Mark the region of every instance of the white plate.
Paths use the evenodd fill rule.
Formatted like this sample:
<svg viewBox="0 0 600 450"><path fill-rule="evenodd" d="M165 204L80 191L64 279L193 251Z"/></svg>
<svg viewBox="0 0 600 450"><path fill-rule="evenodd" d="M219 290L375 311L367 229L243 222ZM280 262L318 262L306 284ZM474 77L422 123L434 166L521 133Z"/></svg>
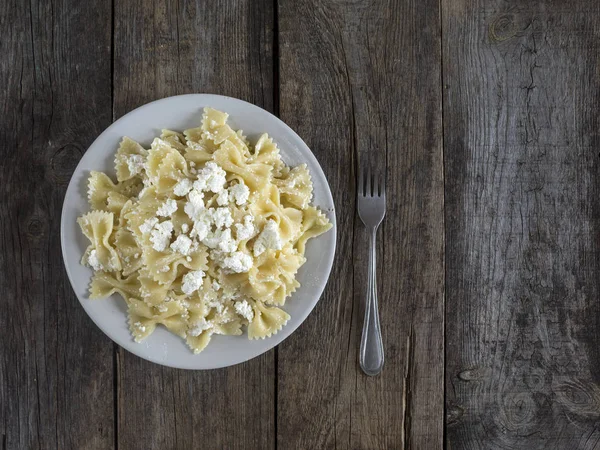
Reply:
<svg viewBox="0 0 600 450"><path fill-rule="evenodd" d="M105 130L88 149L75 170L66 192L61 219L61 240L63 256L69 279L78 298L88 315L105 334L122 347L147 360L168 366L189 369L209 369L230 366L253 358L269 350L284 340L303 322L319 300L329 276L335 252L336 230L334 204L326 178L318 162L308 147L296 133L279 119L261 108L237 99L217 95L191 94L166 98L144 105L122 117ZM115 153L123 136L128 136L146 146L165 128L181 131L199 125L203 108L207 106L230 113L229 124L235 129L242 129L252 143L261 133L267 132L279 146L283 158L287 165L307 164L314 184L314 203L327 214L333 226L330 231L308 242L306 249L307 261L297 274L301 286L286 302L284 308L292 318L275 336L261 340L249 340L246 334L239 336L214 336L203 352L195 356L182 339L160 327L140 344L134 342L128 329L125 303L118 295L99 300L90 300L87 292L92 270L79 264L81 257L88 244L76 222L77 217L89 211L86 194L88 177L91 170L108 172L115 180L113 162Z"/></svg>

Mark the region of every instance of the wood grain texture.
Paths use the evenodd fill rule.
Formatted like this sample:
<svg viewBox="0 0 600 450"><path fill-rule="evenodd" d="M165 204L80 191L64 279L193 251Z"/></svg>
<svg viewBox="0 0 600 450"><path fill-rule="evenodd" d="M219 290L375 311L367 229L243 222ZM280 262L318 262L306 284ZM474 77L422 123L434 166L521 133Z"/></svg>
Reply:
<svg viewBox="0 0 600 450"><path fill-rule="evenodd" d="M441 448L443 431L443 186L439 11L437 2L301 1L279 1L280 71L280 117L296 130L316 154L330 182L337 210L338 230L337 254L331 278L321 301L304 324L278 348L278 448L428 449ZM388 213L378 236L380 307L387 362L380 377L368 378L360 370L357 359L363 317L367 266L367 236L355 212L355 175L358 164L388 176Z"/></svg>
<svg viewBox="0 0 600 450"><path fill-rule="evenodd" d="M69 0L44 2L34 0L30 2L9 1L0 3L0 166L0 286L2 309L0 316L0 440L3 449L24 449L107 448L114 444L112 343L93 324L79 304L66 277L61 255L59 231L62 200L72 172L87 147L111 121L110 54L110 33L111 13L110 0L87 5ZM94 36L94 40L81 40L83 30Z"/></svg>
<svg viewBox="0 0 600 450"><path fill-rule="evenodd" d="M599 222L600 69L600 25L597 1L562 2L544 1L443 1L444 117L447 259L447 445L453 449L600 449L600 379Z"/></svg>
<svg viewBox="0 0 600 450"><path fill-rule="evenodd" d="M196 92L224 94L252 102L269 110L273 110L273 38L274 10L272 2L235 0L212 2L141 0L115 4L115 63L114 68L115 118L146 102L171 95ZM118 354L118 442L121 449L154 448L189 448L266 449L274 446L275 394L274 351L269 352L249 362L226 369L198 372L171 369L152 364L119 349Z"/></svg>

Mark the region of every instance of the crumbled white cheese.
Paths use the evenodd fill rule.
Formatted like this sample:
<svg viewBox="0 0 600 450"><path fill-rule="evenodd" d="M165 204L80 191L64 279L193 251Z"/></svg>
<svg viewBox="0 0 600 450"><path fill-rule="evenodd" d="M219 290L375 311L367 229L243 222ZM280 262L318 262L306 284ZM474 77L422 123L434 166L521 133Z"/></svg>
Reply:
<svg viewBox="0 0 600 450"><path fill-rule="evenodd" d="M101 271L105 269L99 260L97 255L97 251L94 249L95 250L91 250L88 256L88 263L93 270L96 271Z"/></svg>
<svg viewBox="0 0 600 450"><path fill-rule="evenodd" d="M140 322L136 322L133 326L141 332L144 333L146 331L146 327Z"/></svg>
<svg viewBox="0 0 600 450"><path fill-rule="evenodd" d="M170 269L169 265L165 265L159 270L164 273L165 273L169 271Z"/></svg>
<svg viewBox="0 0 600 450"><path fill-rule="evenodd" d="M127 165L131 176L141 173L144 168L144 156L136 154L131 154L127 159Z"/></svg>
<svg viewBox="0 0 600 450"><path fill-rule="evenodd" d="M199 149L194 146L199 146L200 151L201 150L203 149L201 145L195 142L191 142L189 143L192 148L196 150ZM194 161L190 161L189 166L190 164L190 167L194 168L196 167L196 163Z"/></svg>
<svg viewBox="0 0 600 450"><path fill-rule="evenodd" d="M256 257L260 255L268 249L272 249L279 250L283 247L283 243L279 232L279 228L276 221L269 219L265 225L261 233L256 240L254 244L254 256Z"/></svg>
<svg viewBox="0 0 600 450"><path fill-rule="evenodd" d="M232 238L230 229L226 228L221 234L220 241L218 247L221 251L228 253L233 252L237 249L237 242Z"/></svg>
<svg viewBox="0 0 600 450"><path fill-rule="evenodd" d="M229 200L236 203L238 205L244 205L248 200L250 193L249 189L244 183L242 179L238 184L232 186L228 188L229 194Z"/></svg>
<svg viewBox="0 0 600 450"><path fill-rule="evenodd" d="M179 253L183 255L188 255L192 244L192 240L187 236L181 233L176 239L170 246L173 251Z"/></svg>
<svg viewBox="0 0 600 450"><path fill-rule="evenodd" d="M236 251L229 256L224 259L222 267L236 273L244 273L249 271L253 264L253 260L251 256L246 254L242 252Z"/></svg>
<svg viewBox="0 0 600 450"><path fill-rule="evenodd" d="M218 265L222 265L223 262L226 256L229 256L223 252L219 250L214 249L212 250L211 250L209 255L212 260Z"/></svg>
<svg viewBox="0 0 600 450"><path fill-rule="evenodd" d="M248 240L255 236L257 231L254 222L254 217L251 215L246 215L243 220L245 221L242 223L235 224L236 234L237 240L240 241L244 240Z"/></svg>
<svg viewBox="0 0 600 450"><path fill-rule="evenodd" d="M225 230L218 229L213 232L209 232L206 236L202 241L203 244L212 249L217 249L223 252L227 253L235 251L237 248L237 242L232 238L231 234L231 230L228 228L223 229Z"/></svg>
<svg viewBox="0 0 600 450"><path fill-rule="evenodd" d="M197 237L201 242L205 239L210 232L212 219L209 210L204 209L197 215L192 229L190 233L191 238Z"/></svg>
<svg viewBox="0 0 600 450"><path fill-rule="evenodd" d="M211 215L212 221L217 228L226 227L230 227L233 222L233 218L231 212L228 208L222 207L210 209L210 213Z"/></svg>
<svg viewBox="0 0 600 450"><path fill-rule="evenodd" d="M186 260L187 262L191 262L192 260L193 259L189 256L186 256Z"/></svg>
<svg viewBox="0 0 600 450"><path fill-rule="evenodd" d="M147 219L143 224L139 226L139 231L144 234L146 234L150 232L159 221L159 219L155 217L154 217Z"/></svg>
<svg viewBox="0 0 600 450"><path fill-rule="evenodd" d="M216 193L220 193L224 188L226 181L226 172L214 162L210 161L198 172L197 179L193 185L195 189L202 191L210 191Z"/></svg>
<svg viewBox="0 0 600 450"><path fill-rule="evenodd" d="M244 299L235 303L235 309L238 314L245 318L248 322L252 321L254 317L254 313L252 308L248 301Z"/></svg>
<svg viewBox="0 0 600 450"><path fill-rule="evenodd" d="M151 233L150 240L152 242L154 250L161 252L163 251L169 246L173 229L173 223L169 220L155 225L155 226Z"/></svg>
<svg viewBox="0 0 600 450"><path fill-rule="evenodd" d="M162 313L166 312L168 310L167 306L163 304L159 304L157 307L158 311Z"/></svg>
<svg viewBox="0 0 600 450"><path fill-rule="evenodd" d="M189 227L187 223L183 223L181 226L181 232L183 233L187 233L189 231Z"/></svg>
<svg viewBox="0 0 600 450"><path fill-rule="evenodd" d="M213 289L216 291L220 290L221 286L216 280L213 280L212 285Z"/></svg>
<svg viewBox="0 0 600 450"><path fill-rule="evenodd" d="M203 331L212 329L214 324L208 321L207 322L205 318L200 318L196 323L195 321L193 328L190 329L189 332L190 335L195 337L200 335Z"/></svg>
<svg viewBox="0 0 600 450"><path fill-rule="evenodd" d="M159 216L164 217L168 217L172 215L173 213L177 211L178 207L177 202L173 199L167 199L157 210L156 214Z"/></svg>
<svg viewBox="0 0 600 450"><path fill-rule="evenodd" d="M182 197L183 196L187 195L188 193L192 188L192 181L187 178L185 178L181 180L174 186L173 191L174 195Z"/></svg>
<svg viewBox="0 0 600 450"><path fill-rule="evenodd" d="M140 253L139 252L134 254L134 258L136 258L136 259L140 257Z"/></svg>
<svg viewBox="0 0 600 450"><path fill-rule="evenodd" d="M215 230L217 231L207 233L207 234L204 239L201 240L203 244L212 249L216 249L218 247L221 240L221 236L223 232L223 230Z"/></svg>
<svg viewBox="0 0 600 450"><path fill-rule="evenodd" d="M219 206L224 206L228 205L229 201L229 192L226 190L222 190L217 197L217 202Z"/></svg>
<svg viewBox="0 0 600 450"><path fill-rule="evenodd" d="M217 297L213 299L207 299L206 304L209 308L214 308L220 314L224 311L224 306L223 302L225 299L221 297Z"/></svg>
<svg viewBox="0 0 600 450"><path fill-rule="evenodd" d="M189 272L183 276L182 281L183 279L182 289L183 293L187 295L191 294L197 290L202 286L205 273L201 270L196 270L198 271L193 271Z"/></svg>
<svg viewBox="0 0 600 450"><path fill-rule="evenodd" d="M204 193L196 189L189 191L188 200L184 207L184 211L192 220L196 220L204 209Z"/></svg>

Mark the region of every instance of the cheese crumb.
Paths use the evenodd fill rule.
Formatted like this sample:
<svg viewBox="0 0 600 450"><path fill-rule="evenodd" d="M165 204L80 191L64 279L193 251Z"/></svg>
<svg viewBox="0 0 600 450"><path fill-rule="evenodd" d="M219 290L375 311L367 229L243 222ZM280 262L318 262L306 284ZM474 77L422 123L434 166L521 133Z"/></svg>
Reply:
<svg viewBox="0 0 600 450"><path fill-rule="evenodd" d="M232 186L228 189L229 193L229 200L236 203L238 205L243 205L249 200L250 190L244 183L242 179L238 184Z"/></svg>
<svg viewBox="0 0 600 450"><path fill-rule="evenodd" d="M97 255L97 251L94 249L95 250L91 250L88 256L88 263L93 270L96 271L101 271L105 269L99 260Z"/></svg>
<svg viewBox="0 0 600 450"><path fill-rule="evenodd" d="M178 208L177 203L174 199L167 199L157 210L157 215L163 217L167 217L171 216L174 212L176 212Z"/></svg>
<svg viewBox="0 0 600 450"><path fill-rule="evenodd" d="M254 317L254 313L252 308L248 301L244 299L244 300L236 302L235 305L235 309L238 314L245 318L248 322L252 321Z"/></svg>
<svg viewBox="0 0 600 450"><path fill-rule="evenodd" d="M163 304L159 304L157 307L158 311L162 313L166 312L168 310L167 306Z"/></svg>
<svg viewBox="0 0 600 450"><path fill-rule="evenodd" d="M217 228L226 227L230 227L233 222L233 218L229 209L224 207L220 207L218 208L210 209L211 213L211 217L213 222Z"/></svg>
<svg viewBox="0 0 600 450"><path fill-rule="evenodd" d="M217 197L217 202L219 206L224 206L228 205L229 201L229 194L227 190L222 190Z"/></svg>
<svg viewBox="0 0 600 450"><path fill-rule="evenodd" d="M216 280L213 280L212 285L213 289L216 291L220 290L221 286Z"/></svg>
<svg viewBox="0 0 600 450"><path fill-rule="evenodd" d="M196 271L192 271L184 275L183 278L182 290L184 294L189 295L196 291L202 286L205 273L201 269Z"/></svg>
<svg viewBox="0 0 600 450"><path fill-rule="evenodd" d="M210 191L214 193L220 193L224 188L226 181L226 172L214 162L210 161L198 172L197 179L193 185L195 189L202 191Z"/></svg>
<svg viewBox="0 0 600 450"><path fill-rule="evenodd" d="M260 255L268 249L272 249L279 250L283 247L283 243L279 232L279 228L276 221L269 219L265 225L261 233L258 237L254 244L254 256L256 257Z"/></svg>
<svg viewBox="0 0 600 450"><path fill-rule="evenodd" d="M151 233L150 240L153 245L153 249L160 252L164 251L169 245L173 229L173 223L169 220L156 225L155 226Z"/></svg>
<svg viewBox="0 0 600 450"><path fill-rule="evenodd" d="M246 215L243 220L245 221L242 223L235 224L236 234L238 241L248 240L255 236L257 231L254 225L254 219L252 215Z"/></svg>
<svg viewBox="0 0 600 450"><path fill-rule="evenodd" d="M184 207L184 212L193 220L197 220L200 215L204 209L204 193L196 189L189 191L188 200Z"/></svg>
<svg viewBox="0 0 600 450"><path fill-rule="evenodd" d="M223 264L223 268L228 269L236 273L244 273L249 271L252 266L253 262L252 257L242 252L236 251L229 256L224 259Z"/></svg>
<svg viewBox="0 0 600 450"><path fill-rule="evenodd" d="M197 237L199 241L203 241L208 235L210 231L211 227L211 216L208 210L205 209L197 215L192 229L190 233L191 238Z"/></svg>
<svg viewBox="0 0 600 450"><path fill-rule="evenodd" d="M190 329L189 333L190 335L195 337L200 335L203 331L212 329L214 325L210 322L208 322L205 318L201 318L194 324L193 328Z"/></svg>
<svg viewBox="0 0 600 450"><path fill-rule="evenodd" d="M174 186L173 191L174 195L182 197L183 196L187 195L188 193L192 188L192 181L187 178L185 178L181 180Z"/></svg>
<svg viewBox="0 0 600 450"><path fill-rule="evenodd" d="M180 234L176 239L170 246L173 251L181 254L185 256L189 254L192 243L192 240L184 234Z"/></svg>
<svg viewBox="0 0 600 450"><path fill-rule="evenodd" d="M181 226L181 232L183 233L187 233L189 231L189 227L187 223L183 223Z"/></svg>
<svg viewBox="0 0 600 450"><path fill-rule="evenodd" d="M127 159L127 165L131 176L138 175L136 174L141 173L144 168L144 156L136 154L131 154Z"/></svg>
<svg viewBox="0 0 600 450"><path fill-rule="evenodd" d="M150 232L159 221L159 219L155 217L154 217L147 219L143 224L139 226L139 231L144 234L146 234Z"/></svg>

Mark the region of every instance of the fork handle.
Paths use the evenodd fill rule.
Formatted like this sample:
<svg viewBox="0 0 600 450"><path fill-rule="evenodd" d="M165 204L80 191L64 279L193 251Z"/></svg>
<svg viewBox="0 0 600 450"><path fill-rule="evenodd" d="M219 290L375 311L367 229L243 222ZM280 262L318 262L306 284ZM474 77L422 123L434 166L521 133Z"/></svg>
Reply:
<svg viewBox="0 0 600 450"><path fill-rule="evenodd" d="M371 231L370 240L369 260L368 273L368 283L365 312L360 351L359 359L361 367L365 374L372 376L379 374L383 368L384 362L384 354L378 310L376 273L376 239L377 227Z"/></svg>

